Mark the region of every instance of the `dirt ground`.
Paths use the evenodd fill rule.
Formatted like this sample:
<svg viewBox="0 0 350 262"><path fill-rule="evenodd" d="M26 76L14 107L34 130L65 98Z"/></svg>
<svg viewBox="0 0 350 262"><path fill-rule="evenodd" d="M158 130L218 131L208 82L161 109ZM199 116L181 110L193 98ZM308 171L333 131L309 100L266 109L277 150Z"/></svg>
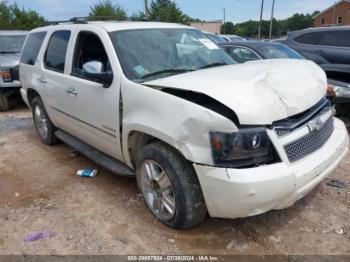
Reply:
<svg viewBox="0 0 350 262"><path fill-rule="evenodd" d="M43 145L35 132L29 110L22 106L7 113L0 113L0 255L9 254L49 254L53 255L84 254L188 254L196 255L269 254L337 255L344 254L350 255L350 157L346 159L329 178L323 181L313 192L290 208L280 211L274 211L258 216L244 219L226 220L208 218L204 223L197 227L186 231L177 231L171 230L157 222L147 210L137 190L135 180L123 178L99 168L98 176L94 178L82 178L75 175L77 170L83 168L96 168L95 164L82 156L72 156L70 147L62 144L52 147ZM54 232L56 236L32 242L25 242L24 238L29 234L45 230ZM336 179L345 183L347 187L342 189L326 185L331 179Z"/></svg>

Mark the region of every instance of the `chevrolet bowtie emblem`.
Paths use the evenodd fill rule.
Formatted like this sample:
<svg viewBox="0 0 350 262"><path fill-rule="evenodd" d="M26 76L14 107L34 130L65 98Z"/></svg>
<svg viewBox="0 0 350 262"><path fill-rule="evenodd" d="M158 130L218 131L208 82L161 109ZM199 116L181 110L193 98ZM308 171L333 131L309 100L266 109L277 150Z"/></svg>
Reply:
<svg viewBox="0 0 350 262"><path fill-rule="evenodd" d="M309 128L310 133L313 132L320 130L324 123L321 119L322 118L319 118L315 119L311 121L307 124L308 130Z"/></svg>

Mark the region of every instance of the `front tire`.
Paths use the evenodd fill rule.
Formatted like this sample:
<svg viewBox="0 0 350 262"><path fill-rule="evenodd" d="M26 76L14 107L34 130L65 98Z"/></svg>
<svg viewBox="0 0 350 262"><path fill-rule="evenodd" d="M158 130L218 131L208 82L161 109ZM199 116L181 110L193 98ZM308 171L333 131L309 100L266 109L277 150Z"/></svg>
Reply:
<svg viewBox="0 0 350 262"><path fill-rule="evenodd" d="M207 211L202 191L196 174L190 162L189 162L174 149L162 142L157 142L146 146L138 153L136 161L137 168L136 172L138 186L145 200L146 206L159 221L169 227L176 229L186 229L194 226L202 222L207 215Z"/></svg>
<svg viewBox="0 0 350 262"><path fill-rule="evenodd" d="M48 145L52 145L57 144L57 139L55 135L56 128L51 121L49 117L42 101L40 97L35 97L32 101L31 105L34 122L37 132L40 138L44 144Z"/></svg>

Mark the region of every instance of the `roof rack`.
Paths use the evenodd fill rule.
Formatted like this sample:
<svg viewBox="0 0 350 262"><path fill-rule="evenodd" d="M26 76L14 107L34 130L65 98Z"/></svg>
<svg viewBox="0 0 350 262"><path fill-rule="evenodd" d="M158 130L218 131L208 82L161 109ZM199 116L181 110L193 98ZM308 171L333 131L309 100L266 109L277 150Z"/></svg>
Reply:
<svg viewBox="0 0 350 262"><path fill-rule="evenodd" d="M47 25L56 25L68 23L77 24L86 24L88 23L87 18L88 17L76 17L72 18L68 20L51 21L47 21L46 24Z"/></svg>
<svg viewBox="0 0 350 262"><path fill-rule="evenodd" d="M68 20L51 21L47 21L46 24L46 25L50 25L69 24L87 24L88 22L95 21L103 20L106 21L131 21L131 18L129 18L125 20L115 20L115 18L110 16L97 16L95 17L74 17ZM142 19L141 21L146 22L150 21L147 19Z"/></svg>

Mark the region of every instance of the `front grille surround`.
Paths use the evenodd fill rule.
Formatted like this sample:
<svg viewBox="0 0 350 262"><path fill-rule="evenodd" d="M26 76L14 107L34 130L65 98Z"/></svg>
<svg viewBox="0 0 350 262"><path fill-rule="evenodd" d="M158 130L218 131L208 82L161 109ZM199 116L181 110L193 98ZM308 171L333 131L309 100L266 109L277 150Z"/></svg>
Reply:
<svg viewBox="0 0 350 262"><path fill-rule="evenodd" d="M274 130L278 137L283 137L292 133L298 129L304 127L307 122L321 115L330 110L331 110L331 105L328 99L324 97L315 105L306 111L294 116L278 121L274 122L272 125L272 129Z"/></svg>
<svg viewBox="0 0 350 262"><path fill-rule="evenodd" d="M302 159L307 156L315 152L321 148L328 140L333 132L334 128L334 121L331 116L323 125L320 129L311 132L304 136L299 138L291 143L284 145L284 149L289 160L292 163Z"/></svg>

